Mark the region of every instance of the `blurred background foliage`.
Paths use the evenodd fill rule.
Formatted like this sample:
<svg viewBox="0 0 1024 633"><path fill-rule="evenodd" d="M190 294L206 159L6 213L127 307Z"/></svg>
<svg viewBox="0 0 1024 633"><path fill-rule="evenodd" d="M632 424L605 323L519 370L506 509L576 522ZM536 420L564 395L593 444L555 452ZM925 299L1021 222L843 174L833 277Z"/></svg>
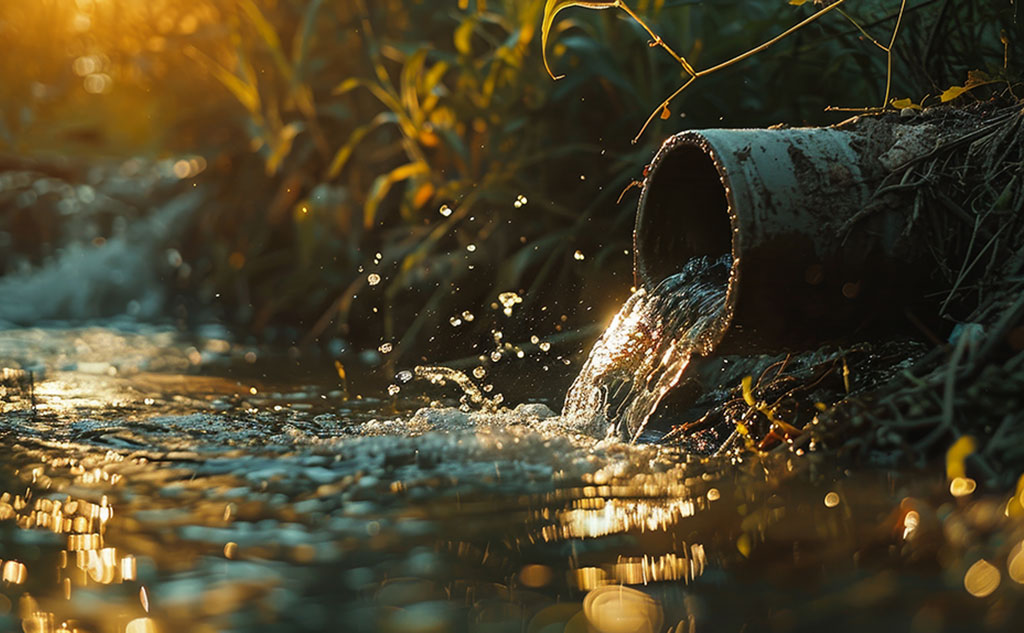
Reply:
<svg viewBox="0 0 1024 633"><path fill-rule="evenodd" d="M170 314L186 326L214 318L258 337L292 342L343 339L368 349L389 341L395 360L460 358L490 348L496 326L510 342L528 341L532 335L586 338L630 291L634 190L616 202L665 136L688 127L829 124L850 115L825 108L880 106L885 89L886 55L863 36L888 41L901 3L894 0L849 1L844 16L830 15L744 63L701 80L648 129L637 145L629 142L652 109L685 79L680 68L620 11L565 11L555 25L549 54L555 70L567 78L552 82L542 65L539 32L544 0L35 0L0 4L0 170L30 169L76 183L105 178L89 166L120 163L119 178L131 160L161 160L180 190L200 187L204 195L186 230L175 239ZM964 81L969 69L1008 79L1017 40L1017 6L1009 1L910 0L895 50L893 95L918 101ZM815 11L814 5L792 6L781 0L638 0L631 7L696 67L712 66L768 39ZM11 251L37 249L30 262L60 250L57 227L69 213L20 198L16 182L0 193L0 231ZM504 318L498 296L507 291L522 296L514 318ZM117 229L111 220L93 229L94 241ZM973 90L961 99L985 98L984 90Z"/></svg>

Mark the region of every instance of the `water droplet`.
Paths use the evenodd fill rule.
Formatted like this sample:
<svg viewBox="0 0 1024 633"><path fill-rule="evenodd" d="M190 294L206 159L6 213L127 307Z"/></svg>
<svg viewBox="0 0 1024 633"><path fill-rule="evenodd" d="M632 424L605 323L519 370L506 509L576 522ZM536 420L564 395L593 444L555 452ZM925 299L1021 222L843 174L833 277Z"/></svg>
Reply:
<svg viewBox="0 0 1024 633"><path fill-rule="evenodd" d="M522 298L517 293L509 291L499 294L498 298L503 308L503 313L507 316L511 316L513 307L517 304L522 303Z"/></svg>
<svg viewBox="0 0 1024 633"><path fill-rule="evenodd" d="M581 261L585 258L584 254L579 250L576 250L573 255L575 260Z"/></svg>
<svg viewBox="0 0 1024 633"><path fill-rule="evenodd" d="M443 217L449 217L453 211L447 204L444 204L440 207L439 212Z"/></svg>
<svg viewBox="0 0 1024 633"><path fill-rule="evenodd" d="M380 283L381 279L380 275L376 273L371 273L367 279L369 286L375 286Z"/></svg>
<svg viewBox="0 0 1024 633"><path fill-rule="evenodd" d="M477 248L475 244L470 244L466 246L466 250L469 252L475 252L476 248Z"/></svg>

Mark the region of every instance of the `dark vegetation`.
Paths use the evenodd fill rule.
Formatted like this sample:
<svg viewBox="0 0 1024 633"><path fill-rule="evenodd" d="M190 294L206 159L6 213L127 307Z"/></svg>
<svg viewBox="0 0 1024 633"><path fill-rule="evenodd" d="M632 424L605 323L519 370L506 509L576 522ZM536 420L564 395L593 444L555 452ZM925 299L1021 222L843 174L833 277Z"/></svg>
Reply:
<svg viewBox="0 0 1024 633"><path fill-rule="evenodd" d="M361 349L392 342L394 363L473 357L493 346L491 329L498 323L506 341L523 342L535 334L563 341L562 353L573 353L629 292L634 191L617 200L666 135L687 127L829 124L864 109L913 110L945 101L960 107L997 98L1017 104L1018 8L1014 2L853 0L749 59L702 78L666 108L657 106L688 78L681 67L622 11L564 10L550 32L548 59L564 79L552 82L540 58L544 0L417 2L413 0L228 0L150 1L37 0L0 5L0 170L51 177L74 186L96 177L95 166L132 157L185 159L177 187L159 189L160 197L199 187L203 201L175 245L182 259L168 281L174 292L170 313L185 327L216 317L259 340L318 343L341 337ZM950 185L977 188L976 208L949 211L972 225L987 274L950 292L967 309L959 318L971 334L912 355L919 363L881 389L829 408L828 416L858 420L880 430L858 440L869 453L892 430L914 455L961 431L993 392L1021 393L1021 355L1006 356L1005 337L1020 350L1020 232L1014 224L1021 206L1020 112L1001 109L986 137L965 139L927 165L914 165L900 184L909 208L935 209ZM630 8L696 68L709 68L777 35L824 5L776 0L706 2L639 0ZM11 181L0 194L1 272L39 264L60 254L64 218L57 204L21 204L27 184ZM768 415L742 398L737 384L737 403L764 449L788 434ZM857 350L805 364L804 385L845 376ZM999 398L981 430L1004 444L1010 431L990 419L1020 420L1019 403ZM93 243L116 231L118 211L108 209L89 225ZM512 318L503 318L497 296L512 290L523 297ZM787 373L778 372L746 393L755 404ZM972 173L979 151L997 152L1000 161ZM942 237L945 210L922 214ZM636 144L630 142L653 109L656 115ZM129 201L127 213L146 213L143 203ZM964 263L946 262L954 282ZM1008 449L992 460L1023 459ZM922 431L913 440L901 428Z"/></svg>

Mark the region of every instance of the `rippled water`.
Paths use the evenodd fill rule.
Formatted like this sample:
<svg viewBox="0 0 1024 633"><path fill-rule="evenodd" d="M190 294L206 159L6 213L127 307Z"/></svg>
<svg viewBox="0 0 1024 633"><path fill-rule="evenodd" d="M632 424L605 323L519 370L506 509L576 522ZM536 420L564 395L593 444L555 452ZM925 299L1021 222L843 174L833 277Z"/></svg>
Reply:
<svg viewBox="0 0 1024 633"><path fill-rule="evenodd" d="M631 444L584 435L546 406L511 396L491 413L419 408L423 401L450 396L425 383L422 399L403 386L404 401L346 398L330 360L281 357L253 373L234 361L253 352L224 341L182 341L167 331L90 329L0 331L2 364L21 370L4 377L0 459L0 631L506 631L549 632L864 630L905 631L1014 630L1022 615L1024 498L978 489L953 496L940 473L845 472L822 456L777 451L758 457L701 460L671 447Z"/></svg>

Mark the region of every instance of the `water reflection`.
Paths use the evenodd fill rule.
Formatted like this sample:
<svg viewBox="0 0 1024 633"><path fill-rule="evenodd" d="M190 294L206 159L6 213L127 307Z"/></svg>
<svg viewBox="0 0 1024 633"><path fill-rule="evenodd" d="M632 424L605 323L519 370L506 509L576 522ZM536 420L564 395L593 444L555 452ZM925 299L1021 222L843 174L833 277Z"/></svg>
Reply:
<svg viewBox="0 0 1024 633"><path fill-rule="evenodd" d="M818 457L770 454L736 463L692 460L676 450L596 440L565 431L552 418L511 411L469 415L454 409L411 415L331 401L331 410L272 409L278 404L304 401L266 386L203 377L91 374L52 372L39 381L37 414L8 415L0 430L0 630L140 633L154 631L489 631L570 632L863 629L884 611L888 630L937 630L967 621L998 631L1024 614L1024 521L1019 498L977 488L959 497L946 481L870 471L852 477ZM321 401L323 393L301 385L304 399Z"/></svg>

